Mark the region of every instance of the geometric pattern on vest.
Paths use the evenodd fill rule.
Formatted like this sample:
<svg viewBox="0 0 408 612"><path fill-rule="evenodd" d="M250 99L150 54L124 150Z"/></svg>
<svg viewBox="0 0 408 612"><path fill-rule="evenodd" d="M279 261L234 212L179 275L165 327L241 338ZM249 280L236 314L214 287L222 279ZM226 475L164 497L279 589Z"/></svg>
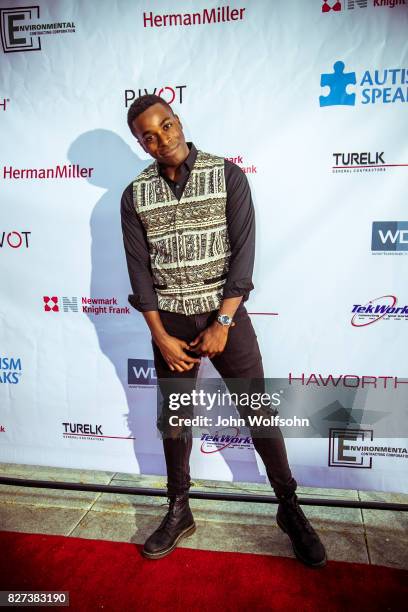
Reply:
<svg viewBox="0 0 408 612"><path fill-rule="evenodd" d="M229 267L230 251L226 214L227 197L224 168L224 158L198 151L197 156L180 201L174 195L166 182L159 174L157 160L149 166L133 181L133 197L135 209L145 229L149 249L151 269L159 309L188 315L208 312L219 308Z"/></svg>

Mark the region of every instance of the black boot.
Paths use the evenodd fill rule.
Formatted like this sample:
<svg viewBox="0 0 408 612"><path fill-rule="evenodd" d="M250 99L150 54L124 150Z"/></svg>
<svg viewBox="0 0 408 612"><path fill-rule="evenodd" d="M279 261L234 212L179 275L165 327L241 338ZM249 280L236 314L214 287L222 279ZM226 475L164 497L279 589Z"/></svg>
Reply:
<svg viewBox="0 0 408 612"><path fill-rule="evenodd" d="M323 567L327 561L326 551L317 534L304 514L298 502L296 493L289 497L279 497L280 501L276 518L278 526L290 537L295 556L306 565L315 568Z"/></svg>
<svg viewBox="0 0 408 612"><path fill-rule="evenodd" d="M193 534L196 528L192 514L189 505L188 493L183 495L173 496L169 496L169 509L167 513L159 526L147 540L142 551L143 556L152 559L159 559L167 555L173 551L180 539Z"/></svg>

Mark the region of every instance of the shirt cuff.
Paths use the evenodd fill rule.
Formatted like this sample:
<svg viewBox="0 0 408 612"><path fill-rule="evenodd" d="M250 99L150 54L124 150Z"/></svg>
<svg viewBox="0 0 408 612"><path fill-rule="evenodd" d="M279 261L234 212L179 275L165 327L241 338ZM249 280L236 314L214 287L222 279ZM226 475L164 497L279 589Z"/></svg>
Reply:
<svg viewBox="0 0 408 612"><path fill-rule="evenodd" d="M229 282L224 286L223 299L243 296L247 298L250 291L254 289L254 285L250 279L240 279L240 280Z"/></svg>
<svg viewBox="0 0 408 612"><path fill-rule="evenodd" d="M153 311L158 311L158 301L156 295L152 296L146 296L134 294L130 294L128 297L128 300L132 307L140 312Z"/></svg>

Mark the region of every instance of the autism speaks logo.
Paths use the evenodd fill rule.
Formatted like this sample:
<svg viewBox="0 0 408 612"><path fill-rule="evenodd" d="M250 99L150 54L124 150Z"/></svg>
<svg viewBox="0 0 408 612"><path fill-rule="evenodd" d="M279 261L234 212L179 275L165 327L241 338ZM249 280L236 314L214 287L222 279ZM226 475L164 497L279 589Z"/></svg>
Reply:
<svg viewBox="0 0 408 612"><path fill-rule="evenodd" d="M335 106L354 106L358 104L392 104L400 102L408 102L408 68L367 69L360 75L353 71L347 71L344 62L336 61L333 66L333 72L321 74L320 86L331 89L326 95L319 95L319 101L320 107ZM353 88L348 90L348 86Z"/></svg>

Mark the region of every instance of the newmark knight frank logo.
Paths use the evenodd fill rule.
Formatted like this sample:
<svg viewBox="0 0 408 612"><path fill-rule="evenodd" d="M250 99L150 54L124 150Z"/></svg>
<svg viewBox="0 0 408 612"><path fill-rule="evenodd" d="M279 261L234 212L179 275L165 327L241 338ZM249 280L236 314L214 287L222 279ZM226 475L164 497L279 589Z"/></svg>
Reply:
<svg viewBox="0 0 408 612"><path fill-rule="evenodd" d="M18 52L41 51L41 36L52 34L75 33L75 24L71 21L62 21L45 23L37 21L40 19L40 6L21 6L14 8L0 8L0 34L4 53Z"/></svg>
<svg viewBox="0 0 408 612"><path fill-rule="evenodd" d="M81 312L85 314L99 315L103 314L114 315L130 315L130 308L127 306L118 306L118 299L114 297L110 298L96 298L71 296L73 297L63 296L62 297L49 295L43 297L43 308L45 312L62 312L66 313L70 312L79 313L79 300L81 300Z"/></svg>

